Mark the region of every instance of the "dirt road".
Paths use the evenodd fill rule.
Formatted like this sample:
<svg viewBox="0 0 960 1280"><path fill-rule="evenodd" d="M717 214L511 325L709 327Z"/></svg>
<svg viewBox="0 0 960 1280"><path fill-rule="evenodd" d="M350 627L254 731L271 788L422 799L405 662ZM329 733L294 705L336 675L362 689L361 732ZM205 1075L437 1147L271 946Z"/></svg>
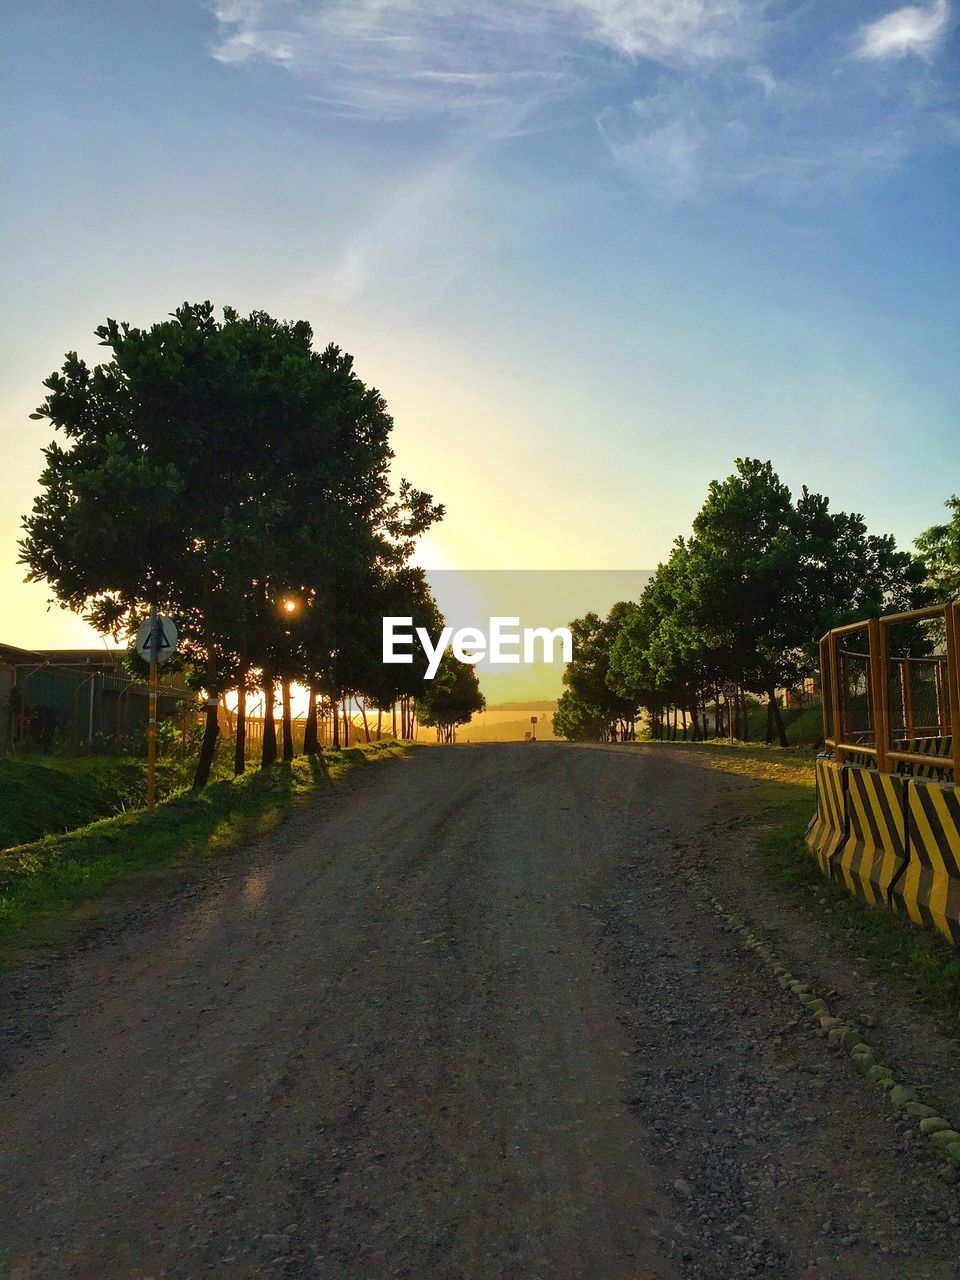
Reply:
<svg viewBox="0 0 960 1280"><path fill-rule="evenodd" d="M893 1110L852 1072L684 879L685 864L716 832L709 818L733 780L676 753L541 743L420 749L410 759L374 766L252 848L224 857L179 888L130 903L105 931L44 964L2 977L5 1058L0 1125L1 1254L10 1277L122 1278L301 1276L337 1280L614 1280L897 1277L957 1280L958 1191L896 1126Z"/></svg>

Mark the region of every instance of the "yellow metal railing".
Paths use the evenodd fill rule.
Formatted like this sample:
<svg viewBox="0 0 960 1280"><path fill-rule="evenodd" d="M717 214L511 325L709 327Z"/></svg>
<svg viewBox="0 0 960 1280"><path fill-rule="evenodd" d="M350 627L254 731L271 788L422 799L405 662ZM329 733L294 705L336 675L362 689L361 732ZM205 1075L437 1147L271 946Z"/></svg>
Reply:
<svg viewBox="0 0 960 1280"><path fill-rule="evenodd" d="M942 750L935 752L937 765L952 772L954 779L960 778L960 646L956 601L942 605L856 622L829 631L820 642L820 654L825 746L841 764L851 755L871 757L880 773L897 772L899 766L930 766L932 753L917 750L917 744L941 742ZM919 656L889 654L889 640L892 627L925 623L936 626L938 652ZM928 690L928 702L918 716L913 697L918 670L923 671ZM900 692L899 710L894 723L891 719L891 685ZM854 723L858 711L865 722L859 729Z"/></svg>

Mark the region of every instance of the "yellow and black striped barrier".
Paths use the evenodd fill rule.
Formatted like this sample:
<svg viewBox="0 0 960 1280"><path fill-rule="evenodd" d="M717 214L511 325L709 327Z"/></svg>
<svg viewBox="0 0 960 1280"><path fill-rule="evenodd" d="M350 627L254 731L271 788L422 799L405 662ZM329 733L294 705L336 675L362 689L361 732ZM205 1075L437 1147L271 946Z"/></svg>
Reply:
<svg viewBox="0 0 960 1280"><path fill-rule="evenodd" d="M907 861L905 826L905 780L897 776L851 766L847 769L846 812L849 833L833 863L833 870L839 873L849 890L872 905L889 903L891 885L902 875Z"/></svg>
<svg viewBox="0 0 960 1280"><path fill-rule="evenodd" d="M960 801L954 788L933 782L913 781L909 789L908 832L910 859L904 875L894 895L897 906L918 923L935 927L955 944L960 944Z"/></svg>
<svg viewBox="0 0 960 1280"><path fill-rule="evenodd" d="M822 873L828 877L831 873L831 862L846 839L845 802L846 770L823 757L818 757L816 761L816 783L817 811L806 831L806 841L816 857Z"/></svg>
<svg viewBox="0 0 960 1280"><path fill-rule="evenodd" d="M894 774L887 774L821 757L816 761L817 811L807 830L806 840L822 872L844 884L849 891L872 905L889 905L921 925L936 928L955 944L960 946L960 796L952 784Z"/></svg>

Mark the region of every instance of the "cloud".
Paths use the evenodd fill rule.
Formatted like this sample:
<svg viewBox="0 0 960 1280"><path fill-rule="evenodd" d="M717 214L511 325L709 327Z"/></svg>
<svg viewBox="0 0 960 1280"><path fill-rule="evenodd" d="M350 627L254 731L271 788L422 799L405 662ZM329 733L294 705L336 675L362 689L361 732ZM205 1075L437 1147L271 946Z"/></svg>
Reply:
<svg viewBox="0 0 960 1280"><path fill-rule="evenodd" d="M666 65L708 63L731 57L743 58L756 42L759 19L767 5L761 0L748 4L740 0L630 0L571 0L565 7L579 12L587 32L594 39L631 58L645 58Z"/></svg>
<svg viewBox="0 0 960 1280"><path fill-rule="evenodd" d="M939 108L939 95L917 82L895 95L873 84L877 76L865 72L840 77L828 60L797 78L758 73L757 64L712 74L661 75L650 90L627 103L608 106L598 112L595 123L615 165L625 178L648 192L674 201L708 198L725 191L745 190L779 204L812 203L849 193L906 165L920 149L949 143L951 115Z"/></svg>
<svg viewBox="0 0 960 1280"><path fill-rule="evenodd" d="M316 100L347 114L389 119L457 116L517 105L533 110L572 99L589 87L591 59L612 59L625 63L647 62L682 69L747 55L756 43L758 18L767 0L529 0L323 0L211 0L218 30L211 54L220 62L237 66L263 61L319 83Z"/></svg>
<svg viewBox="0 0 960 1280"><path fill-rule="evenodd" d="M768 97L779 92L780 86L775 76L767 67L760 65L747 67L746 76L760 86Z"/></svg>
<svg viewBox="0 0 960 1280"><path fill-rule="evenodd" d="M608 107L597 116L597 126L616 163L633 178L675 199L689 198L700 190L704 177L705 151L710 145L709 131L701 119L701 98L691 81L667 87L645 98L633 101L625 115Z"/></svg>
<svg viewBox="0 0 960 1280"><path fill-rule="evenodd" d="M490 220L483 217L483 193L474 180L473 163L483 143L479 137L453 154L445 155L418 170L391 189L381 192L377 211L350 234L317 274L311 287L317 295L338 303L351 303L367 296L389 294L391 301L400 302L408 313L427 305L443 294L476 260L494 249Z"/></svg>
<svg viewBox="0 0 960 1280"><path fill-rule="evenodd" d="M897 59L913 55L928 59L937 51L947 32L950 14L948 0L934 0L929 6L909 5L896 10L873 22L860 27L854 53L857 58L872 60Z"/></svg>
<svg viewBox="0 0 960 1280"><path fill-rule="evenodd" d="M217 20L212 56L234 67L268 63L303 84L303 102L320 113L374 121L430 124L417 138L436 138L444 160L467 147L475 163L486 149L511 138L596 122L609 154L622 173L674 199L688 199L714 188L742 186L789 199L821 187L832 190L904 162L912 150L948 139L949 129L932 121L955 117L953 98L926 63L950 27L949 0L906 6L854 31L840 6L819 6L788 0L206 0ZM874 74L877 60L896 60L895 80ZM342 273L348 293L359 273L347 262Z"/></svg>

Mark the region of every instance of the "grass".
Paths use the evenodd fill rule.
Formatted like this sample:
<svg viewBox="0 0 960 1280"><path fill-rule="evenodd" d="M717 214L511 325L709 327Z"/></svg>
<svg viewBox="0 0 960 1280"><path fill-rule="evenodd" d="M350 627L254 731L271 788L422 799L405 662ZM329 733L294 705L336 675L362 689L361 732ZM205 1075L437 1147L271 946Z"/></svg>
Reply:
<svg viewBox="0 0 960 1280"><path fill-rule="evenodd" d="M751 779L752 786L730 792L723 825L746 834L757 866L795 906L819 920L833 944L862 963L873 974L931 1009L942 1027L952 1034L960 1033L960 953L936 933L930 932L887 910L868 906L839 884L822 876L805 844L804 833L815 808L814 751L807 749L710 742L702 744L669 744L697 754L704 765Z"/></svg>
<svg viewBox="0 0 960 1280"><path fill-rule="evenodd" d="M70 831L97 819L144 807L146 800L146 761L124 757L86 757L76 758L7 754L0 757L0 851L12 846L36 840L45 835ZM163 758L158 762L157 797L163 801L191 784L195 761ZM227 761L219 764L226 777Z"/></svg>
<svg viewBox="0 0 960 1280"><path fill-rule="evenodd" d="M182 865L197 857L214 855L274 829L307 795L333 782L350 769L405 752L407 747L391 742L382 742L280 763L265 771L249 772L241 778L216 780L199 793L181 792L157 807L155 811L133 810L95 821L78 829L17 846L0 855L0 961L11 962L38 945L52 941L72 922L96 909L106 896L142 876Z"/></svg>
<svg viewBox="0 0 960 1280"><path fill-rule="evenodd" d="M822 745L824 732L822 707L818 704L799 710L785 712L787 737L792 745L798 746L817 747Z"/></svg>

